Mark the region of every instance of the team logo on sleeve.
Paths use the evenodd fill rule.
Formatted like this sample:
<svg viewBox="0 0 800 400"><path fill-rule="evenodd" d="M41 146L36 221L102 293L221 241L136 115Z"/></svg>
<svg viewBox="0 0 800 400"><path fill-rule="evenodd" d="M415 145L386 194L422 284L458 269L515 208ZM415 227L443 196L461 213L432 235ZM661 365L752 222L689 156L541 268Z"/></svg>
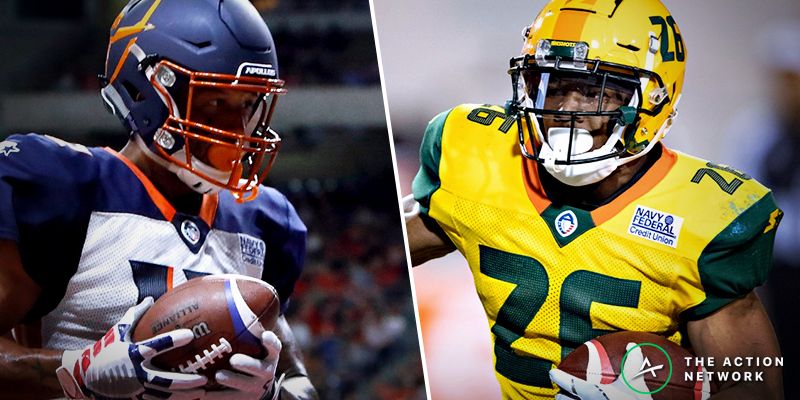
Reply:
<svg viewBox="0 0 800 400"><path fill-rule="evenodd" d="M556 217L555 222L555 226L556 230L561 237L565 237L569 236L576 231L578 225L578 221L577 217L574 212L570 210L567 210L562 212Z"/></svg>
<svg viewBox="0 0 800 400"><path fill-rule="evenodd" d="M637 206L628 229L629 234L672 247L676 248L680 232L683 222L683 218L678 216L643 206Z"/></svg>
<svg viewBox="0 0 800 400"><path fill-rule="evenodd" d="M13 153L17 153L21 151L18 147L18 143L13 141L7 140L8 141L4 141L0 142L0 154L4 155L5 156L9 156Z"/></svg>

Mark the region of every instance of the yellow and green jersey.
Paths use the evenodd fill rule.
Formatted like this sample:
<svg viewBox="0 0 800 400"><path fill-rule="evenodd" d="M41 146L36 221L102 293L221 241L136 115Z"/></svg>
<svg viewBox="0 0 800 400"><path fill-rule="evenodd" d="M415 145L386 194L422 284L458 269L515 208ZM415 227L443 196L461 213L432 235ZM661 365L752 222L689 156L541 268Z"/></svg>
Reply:
<svg viewBox="0 0 800 400"><path fill-rule="evenodd" d="M679 323L704 317L764 283L771 264L772 243L781 214L769 190L741 172L664 148L659 158L633 185L609 202L591 211L552 203L543 191L536 163L521 156L515 122L497 106L461 105L434 118L427 128L421 150L421 166L412 187L423 213L436 220L467 260L492 333L496 374L505 399L552 397L557 391L547 375L568 353L587 340L609 332L625 330L653 332L681 342Z"/></svg>

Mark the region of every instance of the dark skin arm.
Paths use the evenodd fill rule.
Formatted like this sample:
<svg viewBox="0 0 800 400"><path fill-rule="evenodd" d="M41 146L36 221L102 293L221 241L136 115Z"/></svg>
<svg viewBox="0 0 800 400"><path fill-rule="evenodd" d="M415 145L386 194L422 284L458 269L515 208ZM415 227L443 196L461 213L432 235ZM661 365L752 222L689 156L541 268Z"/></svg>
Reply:
<svg viewBox="0 0 800 400"><path fill-rule="evenodd" d="M406 221L406 226L410 253L411 255L412 266L417 266L432 259L442 257L456 250L456 247L434 220L422 214L418 214Z"/></svg>
<svg viewBox="0 0 800 400"><path fill-rule="evenodd" d="M26 313L32 308L40 293L40 287L24 272L16 243L8 240L0 240L0 291L0 327L0 399L40 399L58 397L64 395L54 372L61 364L61 351L45 349L29 349L18 344L8 337L12 328L19 323Z"/></svg>
<svg viewBox="0 0 800 400"><path fill-rule="evenodd" d="M744 371L746 367L725 367L721 365L725 357L779 357L781 353L774 330L761 302L754 292L731 303L714 313L700 320L687 323L688 335L696 355L704 357L714 357L715 363L714 371ZM712 399L716 400L733 399L783 399L782 370L776 367L758 369L763 372L764 382L723 382Z"/></svg>
<svg viewBox="0 0 800 400"><path fill-rule="evenodd" d="M277 322L274 331L282 343L282 348L277 369L278 371L278 377L282 373L286 374L281 391L280 399L303 400L314 400L318 399L318 395L307 375L306 369L304 365L301 352L290 327L284 316L280 316Z"/></svg>

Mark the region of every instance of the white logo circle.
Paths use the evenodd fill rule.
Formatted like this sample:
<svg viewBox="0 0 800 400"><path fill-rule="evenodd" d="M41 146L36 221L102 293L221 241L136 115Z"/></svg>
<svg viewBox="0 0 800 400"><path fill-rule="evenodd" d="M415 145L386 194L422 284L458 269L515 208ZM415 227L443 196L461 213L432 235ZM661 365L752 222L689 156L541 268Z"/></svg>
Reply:
<svg viewBox="0 0 800 400"><path fill-rule="evenodd" d="M556 217L555 222L555 226L556 230L561 237L565 237L569 236L577 230L578 224L578 220L575 214L572 210L567 210L562 212Z"/></svg>
<svg viewBox="0 0 800 400"><path fill-rule="evenodd" d="M193 245L198 244L200 237L200 230L194 222L190 220L184 220L181 224L181 231L184 237Z"/></svg>

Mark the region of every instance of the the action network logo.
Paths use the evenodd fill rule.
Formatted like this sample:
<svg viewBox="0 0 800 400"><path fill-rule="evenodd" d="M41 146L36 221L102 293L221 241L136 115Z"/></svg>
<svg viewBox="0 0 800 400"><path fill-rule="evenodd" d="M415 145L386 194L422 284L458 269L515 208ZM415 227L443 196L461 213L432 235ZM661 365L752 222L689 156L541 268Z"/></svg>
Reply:
<svg viewBox="0 0 800 400"><path fill-rule="evenodd" d="M655 371L663 369L664 365L660 364L655 366L651 366L649 359L645 356L645 357L640 368L640 372L633 376L632 379L640 376L644 374L648 373L652 374L653 378L658 377Z"/></svg>
<svg viewBox="0 0 800 400"><path fill-rule="evenodd" d="M647 342L643 342L629 347L621 361L620 374L627 387L638 394L649 395L659 392L665 388L669 383L673 373L673 364L666 350L656 344ZM668 366L668 375L661 386L651 391L637 389L630 381L647 374L652 375L653 379L657 377L657 372L663 369ZM644 347L652 347L657 349L664 354L667 363L653 365L647 356L642 351ZM636 362L639 366L637 373L630 377L626 377L626 363L631 361ZM640 364L634 359L638 356L642 360Z"/></svg>
<svg viewBox="0 0 800 400"><path fill-rule="evenodd" d="M715 357L684 357L687 367L693 367L698 368L698 372L687 371L684 375L684 380L689 381L746 382L764 382L764 369L772 367L783 367L783 357L756 357L748 356L746 357L724 357L720 366ZM705 368L718 369L714 371L709 371Z"/></svg>

